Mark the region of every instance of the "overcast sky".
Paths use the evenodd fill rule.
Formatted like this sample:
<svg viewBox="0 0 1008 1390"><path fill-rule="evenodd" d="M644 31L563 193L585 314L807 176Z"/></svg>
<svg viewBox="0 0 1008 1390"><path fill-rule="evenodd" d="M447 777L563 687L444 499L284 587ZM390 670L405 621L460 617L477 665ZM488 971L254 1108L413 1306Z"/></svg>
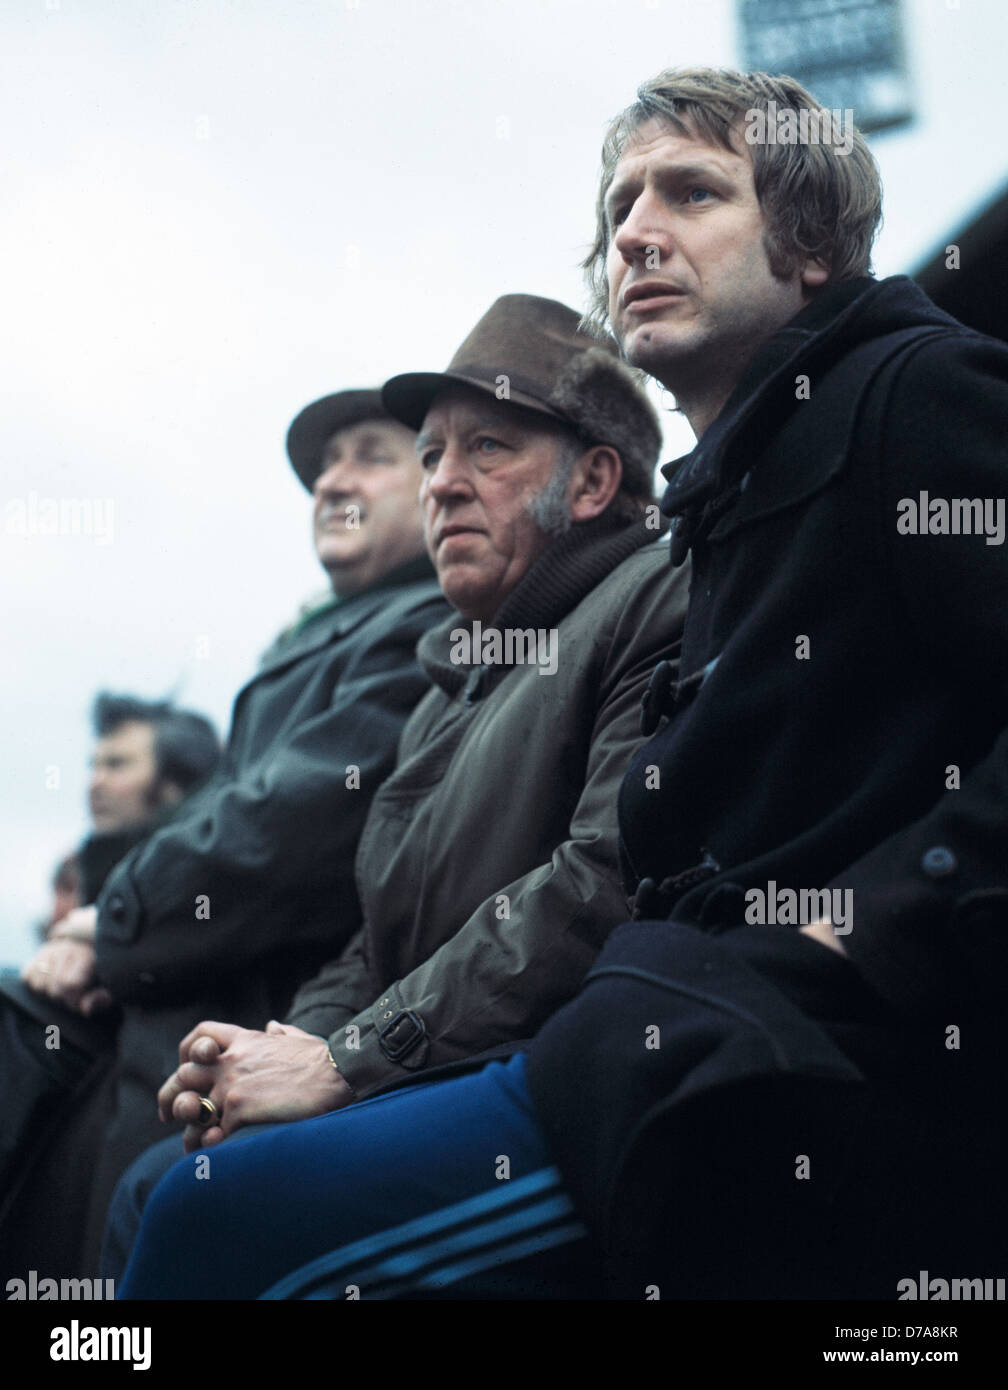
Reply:
<svg viewBox="0 0 1008 1390"><path fill-rule="evenodd" d="M99 687L178 695L226 726L232 699L262 649L307 595L325 585L311 552L307 498L288 466L282 444L289 420L311 398L408 370L438 369L498 294L525 290L584 306L579 262L590 238L599 146L607 119L661 66L739 63L732 0L252 0L2 0L0 7L0 200L0 390L0 591L3 595L3 886L0 895L0 961L21 961L30 948L29 922L46 908L52 863L84 833L88 705ZM1002 184L1008 170L1001 115L1006 24L1003 0L914 0L907 4L909 62L920 120L907 130L872 139L886 185L886 223L875 257L879 274L911 270ZM89 503L94 535L41 535L44 504ZM689 432L670 416L669 457L690 447ZM12 503L36 534L14 534Z"/></svg>

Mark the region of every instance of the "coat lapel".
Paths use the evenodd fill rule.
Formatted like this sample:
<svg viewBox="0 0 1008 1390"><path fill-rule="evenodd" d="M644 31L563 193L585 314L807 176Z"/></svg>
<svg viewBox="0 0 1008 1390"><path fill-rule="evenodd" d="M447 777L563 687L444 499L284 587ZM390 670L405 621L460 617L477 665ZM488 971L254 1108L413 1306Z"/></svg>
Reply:
<svg viewBox="0 0 1008 1390"><path fill-rule="evenodd" d="M324 614L317 616L300 631L267 651L256 675L250 684L267 674L271 675L292 665L347 635L382 608L388 602L388 592L383 590L367 592L336 604Z"/></svg>

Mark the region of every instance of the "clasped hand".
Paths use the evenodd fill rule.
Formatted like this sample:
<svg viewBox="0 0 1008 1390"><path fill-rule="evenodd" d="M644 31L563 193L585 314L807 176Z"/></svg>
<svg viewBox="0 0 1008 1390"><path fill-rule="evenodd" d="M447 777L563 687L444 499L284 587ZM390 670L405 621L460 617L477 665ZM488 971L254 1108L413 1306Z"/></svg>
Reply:
<svg viewBox="0 0 1008 1390"><path fill-rule="evenodd" d="M158 1096L159 1116L165 1122L173 1119L186 1125L183 1136L186 1152L213 1145L249 1124L293 1121L327 1113L353 1101L352 1091L330 1062L327 1042L294 1026L271 1021L263 1032L214 1021L203 1021L188 1034L179 1045L180 1068L163 1084ZM215 1106L219 1120L202 1128L200 1098L206 1096Z"/></svg>

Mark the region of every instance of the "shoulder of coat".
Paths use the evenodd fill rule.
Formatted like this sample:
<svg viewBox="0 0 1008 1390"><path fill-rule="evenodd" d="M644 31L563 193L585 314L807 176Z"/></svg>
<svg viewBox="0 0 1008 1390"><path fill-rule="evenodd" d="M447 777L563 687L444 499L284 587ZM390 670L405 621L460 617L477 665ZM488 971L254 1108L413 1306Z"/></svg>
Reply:
<svg viewBox="0 0 1008 1390"><path fill-rule="evenodd" d="M663 538L641 548L622 561L592 592L581 606L584 619L597 628L601 639L604 628L610 635L602 640L609 641L614 631L634 632L638 627L653 629L656 622L661 630L674 634L680 631L684 622L689 600L689 563L672 567L667 539Z"/></svg>
<svg viewBox="0 0 1008 1390"><path fill-rule="evenodd" d="M615 592L631 593L645 583L660 582L666 577L670 587L675 587L682 568L673 568L670 561L670 548L667 536L645 545L623 560L596 588L595 593L605 592L607 597Z"/></svg>

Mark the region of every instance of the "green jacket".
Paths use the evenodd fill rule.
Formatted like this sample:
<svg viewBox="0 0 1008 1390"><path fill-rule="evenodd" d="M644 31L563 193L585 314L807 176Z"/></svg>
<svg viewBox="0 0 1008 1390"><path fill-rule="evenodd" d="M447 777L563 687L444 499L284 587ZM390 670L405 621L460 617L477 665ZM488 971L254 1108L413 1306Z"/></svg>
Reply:
<svg viewBox="0 0 1008 1390"><path fill-rule="evenodd" d="M667 548L642 526L603 520L574 528L536 562L493 620L495 630L554 629L555 674L541 674L539 664L455 664L471 625L457 615L422 638L417 655L434 684L405 727L395 772L376 793L360 842L355 869L365 924L340 956L298 992L287 1021L328 1037L334 1060L359 1099L408 1074L531 1035L548 1016L572 996L609 932L628 915L618 867L617 788L640 744L640 699L659 660L677 660L689 577L669 567Z"/></svg>

